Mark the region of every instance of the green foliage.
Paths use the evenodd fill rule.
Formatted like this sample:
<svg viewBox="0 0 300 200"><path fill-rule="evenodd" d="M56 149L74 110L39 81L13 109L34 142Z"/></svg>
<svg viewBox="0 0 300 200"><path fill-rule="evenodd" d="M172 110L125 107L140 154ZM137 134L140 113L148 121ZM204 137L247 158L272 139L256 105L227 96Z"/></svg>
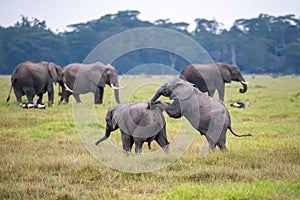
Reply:
<svg viewBox="0 0 300 200"><path fill-rule="evenodd" d="M232 27L228 30L222 29L222 24L214 20L201 19L199 18L195 19L196 26L195 30L188 31L189 24L182 22L173 23L168 19L159 19L152 23L148 21L143 21L138 18L140 11L125 10L114 14L107 14L95 20L89 21L85 23L73 24L67 26L72 30L61 33L54 33L46 28L46 22L35 19L30 20L26 17L22 16L21 21L11 27L5 28L0 27L0 74L11 74L16 65L25 60L33 61L37 62L43 60L52 61L63 66L72 62L82 62L91 50L104 40L120 32L135 28L146 27L158 27L172 29L178 31L191 37L203 46L214 60L238 65L244 71L250 73L278 73L289 74L293 73L300 74L299 68L300 20L293 15L278 16L278 17L262 14L256 18L246 19L237 19ZM180 71L187 64L181 58L159 50L138 50L140 51L130 53L123 56L113 63L120 74L126 73L132 68L141 64L150 63L155 63L167 65ZM177 48L184 48L183 45ZM185 48L180 51L186 51Z"/></svg>
<svg viewBox="0 0 300 200"><path fill-rule="evenodd" d="M66 58L68 57L67 48L66 42L63 41L61 36L55 34L46 28L45 21L41 22L35 18L31 21L24 17L22 17L22 21L15 24L15 26L4 29L0 29L1 33L1 40L2 44L0 47L2 47L1 52L4 53L2 66L6 66L6 68L0 68L5 71L0 71L0 73L5 74L12 73L12 71L20 62L27 61L31 61L38 62L42 60L53 61L59 64L65 64L69 61Z"/></svg>

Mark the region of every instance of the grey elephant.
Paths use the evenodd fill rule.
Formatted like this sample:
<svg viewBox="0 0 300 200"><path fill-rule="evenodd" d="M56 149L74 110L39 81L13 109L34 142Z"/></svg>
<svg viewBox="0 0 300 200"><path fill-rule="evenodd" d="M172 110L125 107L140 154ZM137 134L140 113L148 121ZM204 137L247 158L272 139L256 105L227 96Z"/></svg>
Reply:
<svg viewBox="0 0 300 200"><path fill-rule="evenodd" d="M64 85L62 85L62 92L61 101L69 102L69 97L72 93L77 103L81 103L80 99L79 94L84 94L90 92L94 93L94 100L95 104L102 104L103 100L103 96L104 90L105 85L108 85L114 89L114 93L116 102L120 104L119 95L119 89L120 89L118 81L118 75L115 68L110 65L105 65L99 61L95 63L89 64L73 63L68 65L63 68L64 72L63 81ZM76 88L74 88L75 81L76 79Z"/></svg>
<svg viewBox="0 0 300 200"><path fill-rule="evenodd" d="M225 83L231 83L231 81L237 81L241 83L243 87L239 92L244 93L247 91L247 83L241 73L238 67L236 66L223 63L216 63L214 64L193 64L189 65L183 69L179 77L194 84L195 84L198 89L203 92L208 92L209 96L213 97L215 90L218 90L220 100L224 102L224 95Z"/></svg>
<svg viewBox="0 0 300 200"><path fill-rule="evenodd" d="M198 130L201 134L205 136L209 144L209 149L212 150L217 146L222 150L226 150L226 133L228 128L234 136L240 137L247 136L251 136L251 134L242 135L238 135L234 133L231 127L231 121L229 113L225 106L221 101L208 96L203 93L199 90L192 84L179 78L175 78L161 86L153 97L149 103L153 105L159 104L163 106L168 115L173 118L179 118L182 116L186 117L193 127ZM155 102L161 95L167 97L168 97L172 100L174 100L172 104L160 101Z"/></svg>
<svg viewBox="0 0 300 200"><path fill-rule="evenodd" d="M141 153L143 143L148 141L148 146L150 149L150 143L154 140L160 145L165 152L168 152L168 143L166 132L166 124L165 119L162 113L164 108L161 106L153 106L150 110L147 102L141 102L143 103L120 104L112 108L107 112L106 117L106 128L105 135L95 143L97 145L101 142L105 140L109 137L111 132L119 128L121 132L122 141L123 149L126 154L130 153L133 145L135 142L135 153Z"/></svg>
<svg viewBox="0 0 300 200"><path fill-rule="evenodd" d="M17 102L21 103L22 97L24 95L26 95L28 102L32 102L35 95L39 97L36 104L42 104L43 94L48 92L48 104L51 105L54 103L54 95L53 82L60 82L62 78L63 74L62 68L58 65L52 62L46 62L44 61L37 63L26 61L28 62L23 62L18 65L13 72L11 79L11 87L7 99L7 103L10 99L10 95L13 87Z"/></svg>

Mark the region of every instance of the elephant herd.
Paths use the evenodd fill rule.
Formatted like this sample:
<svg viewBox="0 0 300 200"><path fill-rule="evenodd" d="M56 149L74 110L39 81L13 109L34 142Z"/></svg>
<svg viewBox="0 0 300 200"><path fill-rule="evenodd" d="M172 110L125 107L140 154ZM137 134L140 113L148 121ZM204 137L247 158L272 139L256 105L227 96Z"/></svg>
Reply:
<svg viewBox="0 0 300 200"><path fill-rule="evenodd" d="M206 137L209 145L209 149L212 150L217 146L222 150L226 150L226 133L228 128L233 135L238 137L251 136L250 134L242 135L238 135L231 129L231 121L229 113L223 102L224 100L224 84L233 81L237 81L241 83L243 87L239 92L244 93L247 91L247 83L240 72L238 67L224 63L208 64L193 64L189 65L183 69L179 77L167 82L160 87L149 102L120 104L118 76L116 69L110 65L106 65L100 62L89 64L73 63L62 68L54 63L44 61L39 63L27 62L20 63L14 71L11 77L11 86L7 100L8 102L13 88L18 103L22 103L22 95L26 95L28 102L32 103L35 95L39 96L36 105L42 104L43 94L48 92L48 104L52 105L54 101L54 94L53 83L58 83L62 89L60 101L64 101L68 103L70 95L73 95L77 103L81 103L79 95L90 92L94 92L94 100L95 104L101 104L103 100L104 87L107 85L114 89L114 93L115 99L118 105L108 110L105 120L106 124L105 135L95 143L97 145L108 138L111 132L120 128L122 141L123 149L126 154L130 154L133 144L135 144L135 153L141 153L143 142L148 142L148 148L151 149L151 142L154 140L162 147L165 152L169 151L166 129L166 121L162 113L165 111L170 118L179 118L183 116L188 120L193 127ZM162 101L157 101L160 96L168 97L174 102L170 103ZM219 100L212 98L216 89L219 94ZM202 92L208 92L208 96Z"/></svg>
<svg viewBox="0 0 300 200"><path fill-rule="evenodd" d="M38 99L36 103L38 105L42 103L43 94L47 92L48 94L48 104L51 105L54 103L54 94L53 83L59 83L62 88L60 101L64 101L68 103L70 94L71 95L72 93L77 103L81 102L78 94L84 94L90 92L94 92L94 101L97 105L102 103L105 84L108 85L114 89L116 102L120 104L119 95L119 91L118 76L115 68L110 65L105 65L101 62L97 62L92 64L87 64L75 63L67 65L63 69L58 65L51 62L45 62L43 61L38 63L28 62L21 62L15 69L11 77L11 86L7 100L7 103L10 99L10 95L13 87L17 102L21 103L22 96L26 95L28 103L32 103L35 95L37 95ZM76 79L76 85L74 84Z"/></svg>

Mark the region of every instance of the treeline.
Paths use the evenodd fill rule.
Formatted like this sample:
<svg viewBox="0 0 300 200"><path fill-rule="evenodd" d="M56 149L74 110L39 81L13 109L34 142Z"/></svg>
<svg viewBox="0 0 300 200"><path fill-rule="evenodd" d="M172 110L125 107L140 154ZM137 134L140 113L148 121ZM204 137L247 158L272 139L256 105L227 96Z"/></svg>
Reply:
<svg viewBox="0 0 300 200"><path fill-rule="evenodd" d="M222 24L214 20L200 19L195 19L196 26L195 30L188 31L189 24L183 22L173 23L167 19L160 19L154 22L143 21L138 18L140 11L121 11L115 14L107 14L99 19L83 23L69 25L70 30L60 33L54 33L46 26L46 22L36 19L32 19L22 16L21 21L16 23L14 26L6 28L0 27L0 74L11 74L16 65L23 61L27 60L37 62L44 60L54 62L62 66L74 62L82 62L91 50L102 41L120 32L134 28L143 27L157 27L173 29L187 35L195 40L205 48L214 60L238 65L243 72L248 73L265 73L300 74L300 20L293 15L288 15L275 17L267 14L261 14L257 18L236 20L233 26L228 30L222 28ZM125 73L135 66L145 63L158 63L170 66L179 71L187 64L183 59L175 59L166 52L159 52L149 49L135 52L116 61L114 64L120 74Z"/></svg>

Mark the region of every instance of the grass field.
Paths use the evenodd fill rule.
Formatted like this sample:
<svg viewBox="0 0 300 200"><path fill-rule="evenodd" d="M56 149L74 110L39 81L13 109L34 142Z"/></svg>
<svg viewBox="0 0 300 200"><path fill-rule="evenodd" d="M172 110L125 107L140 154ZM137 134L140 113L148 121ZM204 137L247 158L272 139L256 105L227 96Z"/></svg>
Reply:
<svg viewBox="0 0 300 200"><path fill-rule="evenodd" d="M293 77L287 76L274 79L268 76L258 76L254 79L246 75L246 79L250 82L248 92L244 94L237 93L241 85L237 83L226 85L226 105L231 113L233 129L240 133L250 133L254 136L250 138L237 138L228 133L227 146L230 151L223 153L218 149L205 157L200 157L198 152L205 138L192 129L195 134L195 138L190 146L180 158L165 168L149 173L128 173L109 168L95 158L85 147L77 132L76 126L74 122L72 103L51 107L44 110L32 109L23 109L17 104L13 93L9 103L5 102L10 86L10 77L1 75L0 80L0 178L0 199L173 199L279 199L300 199L300 77ZM135 78L122 78L122 83L126 84L128 88L132 87L131 92L120 92L121 101L148 101L160 85L147 83L161 83L165 80L160 77L149 77L144 79L137 77ZM97 115L97 121L89 125L100 129L105 126L105 114L114 101L111 89L107 87L104 96L104 104L95 106ZM177 120L173 120L166 117L168 122L167 129L170 141L175 137ZM236 101L250 102L250 106L246 109L231 108L229 104ZM119 132L112 132L110 140L115 142L117 146L121 144ZM153 143L153 152L160 148ZM143 152L151 152L144 146ZM56 103L59 98L55 96ZM46 102L47 95L43 98Z"/></svg>

